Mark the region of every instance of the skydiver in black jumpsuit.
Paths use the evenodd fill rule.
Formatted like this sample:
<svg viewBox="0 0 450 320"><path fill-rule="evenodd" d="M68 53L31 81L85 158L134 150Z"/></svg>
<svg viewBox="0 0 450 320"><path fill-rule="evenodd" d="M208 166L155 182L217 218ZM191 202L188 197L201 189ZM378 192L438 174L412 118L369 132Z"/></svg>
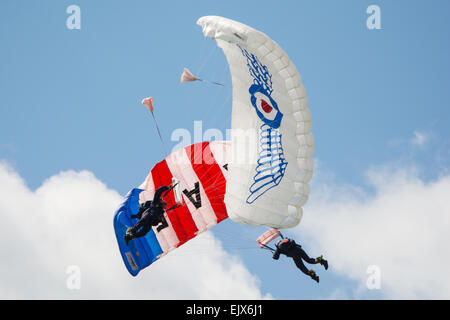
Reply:
<svg viewBox="0 0 450 320"><path fill-rule="evenodd" d="M293 259L296 265L302 272L310 277L317 282L319 282L319 278L313 270L309 270L304 266L303 260L310 264L320 264L324 266L325 270L329 269L327 260L324 260L322 256L314 259L309 257L300 245L296 244L294 240L285 238L287 239L279 240L276 244L276 249L273 255L273 259L278 260L280 255L283 254Z"/></svg>
<svg viewBox="0 0 450 320"><path fill-rule="evenodd" d="M144 236L149 232L152 226L157 226L157 233L168 226L167 220L165 219L164 214L167 204L161 197L164 192L172 188L166 186L162 186L156 190L153 201L147 201L141 205L139 210L137 214L130 217L133 218L137 218L140 220L132 227L127 229L124 239L128 246L129 241L136 238Z"/></svg>

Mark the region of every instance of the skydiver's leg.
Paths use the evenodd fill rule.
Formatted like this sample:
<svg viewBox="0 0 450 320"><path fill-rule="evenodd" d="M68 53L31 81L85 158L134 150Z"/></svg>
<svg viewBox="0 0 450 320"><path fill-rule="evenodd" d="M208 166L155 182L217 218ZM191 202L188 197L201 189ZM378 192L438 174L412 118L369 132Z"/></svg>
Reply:
<svg viewBox="0 0 450 320"><path fill-rule="evenodd" d="M297 255L293 257L293 259L298 269L300 269L304 274L309 275L310 275L309 271L304 264L301 257Z"/></svg>
<svg viewBox="0 0 450 320"><path fill-rule="evenodd" d="M130 235L135 235L138 231L138 230L144 226L144 223L142 219L138 221L133 227L129 228L128 227L127 233L132 234Z"/></svg>
<svg viewBox="0 0 450 320"><path fill-rule="evenodd" d="M141 219L132 227L127 229L126 234L125 232L124 239L127 246L129 242L130 241L139 237L145 236L148 232L150 230L151 226L150 224L146 223Z"/></svg>
<svg viewBox="0 0 450 320"><path fill-rule="evenodd" d="M130 217L134 219L135 218L140 219L141 217L141 215L137 214L135 215L131 215Z"/></svg>
<svg viewBox="0 0 450 320"><path fill-rule="evenodd" d="M157 228L157 232L159 232L163 229L169 226L167 221L164 216L163 218L162 216L161 223Z"/></svg>
<svg viewBox="0 0 450 320"><path fill-rule="evenodd" d="M297 255L293 257L293 259L297 267L306 275L310 276L314 281L319 282L319 278L314 271L315 270L308 270L303 263L302 257L299 255Z"/></svg>
<svg viewBox="0 0 450 320"><path fill-rule="evenodd" d="M328 264L327 260L323 259L323 256L318 257L314 259L310 258L303 249L299 248L298 248L300 256L304 260L308 263L313 264L320 264L324 266L325 270L329 269L328 268Z"/></svg>
<svg viewBox="0 0 450 320"><path fill-rule="evenodd" d="M320 262L316 259L310 258L304 250L300 248L297 249L300 256L303 260L310 264L316 264Z"/></svg>
<svg viewBox="0 0 450 320"><path fill-rule="evenodd" d="M132 235L133 235L137 233L139 229L144 227L148 224L149 212L148 210L140 214L140 218L133 227L129 228L126 232Z"/></svg>
<svg viewBox="0 0 450 320"><path fill-rule="evenodd" d="M150 230L151 229L151 225L149 223L142 225L142 228L133 233L132 238L137 238L145 236Z"/></svg>

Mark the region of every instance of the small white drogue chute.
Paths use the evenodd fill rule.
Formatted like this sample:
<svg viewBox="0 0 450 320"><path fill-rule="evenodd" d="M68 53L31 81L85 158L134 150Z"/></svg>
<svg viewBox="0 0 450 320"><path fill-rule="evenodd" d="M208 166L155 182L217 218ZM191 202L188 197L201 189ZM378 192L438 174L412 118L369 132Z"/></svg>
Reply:
<svg viewBox="0 0 450 320"><path fill-rule="evenodd" d="M224 84L212 81L202 79L198 78L191 73L189 69L185 68L184 67L180 80L181 83L199 81L206 82L221 86L224 86Z"/></svg>

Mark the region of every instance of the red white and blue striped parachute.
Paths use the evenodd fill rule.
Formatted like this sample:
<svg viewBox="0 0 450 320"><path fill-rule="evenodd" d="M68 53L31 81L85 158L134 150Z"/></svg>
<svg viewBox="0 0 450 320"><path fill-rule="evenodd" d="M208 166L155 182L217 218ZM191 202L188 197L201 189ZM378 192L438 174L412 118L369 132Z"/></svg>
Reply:
<svg viewBox="0 0 450 320"><path fill-rule="evenodd" d="M156 164L142 184L128 193L124 202L117 211L114 218L114 227L117 240L123 260L129 272L134 276L155 261L228 217L224 199L226 187L227 169L229 150L229 143L225 142L214 141L194 144L172 153L164 160ZM164 198L170 208L180 203L183 205L164 213L169 226L157 233L155 226L145 237L137 238L125 245L124 236L127 228L131 227L139 220L130 217L138 212L139 204L152 199L156 189L164 185L168 186L172 184L174 177L178 182L177 189L168 193Z"/></svg>
<svg viewBox="0 0 450 320"><path fill-rule="evenodd" d="M297 68L278 44L263 33L239 22L216 16L201 17L197 22L201 27L204 35L215 40L226 56L232 79L233 99L231 111L231 143L224 142L198 143L170 154L166 159L154 166L145 182L138 188L131 190L122 206L116 213L114 222L117 238L124 262L132 275L136 275L139 271L166 254L229 216L234 222L277 229L294 227L301 221L302 207L309 197L309 182L313 173L314 138L311 132L312 122L305 89ZM137 222L130 217L138 211L138 204L153 198L153 194L159 186L172 184L172 178L179 180L179 191L171 191L166 199L170 208L180 201L184 205L165 214L170 226L158 233L154 229L144 237L135 239L126 246L123 239L126 229ZM203 81L185 69L180 80L182 82ZM153 99L145 99L144 103L153 114ZM263 241L270 241L275 233Z"/></svg>

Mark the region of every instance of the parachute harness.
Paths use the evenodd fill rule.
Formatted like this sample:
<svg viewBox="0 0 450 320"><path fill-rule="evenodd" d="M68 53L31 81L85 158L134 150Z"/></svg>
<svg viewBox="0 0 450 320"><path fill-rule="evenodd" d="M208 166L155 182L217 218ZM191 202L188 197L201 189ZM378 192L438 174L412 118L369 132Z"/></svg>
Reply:
<svg viewBox="0 0 450 320"><path fill-rule="evenodd" d="M282 135L279 130L283 115L279 110L277 104L271 96L273 91L272 86L272 76L269 72L267 66L262 65L256 56L250 53L238 44L239 49L247 60L247 64L250 74L253 79L253 83L249 89L251 103L255 109L258 116L263 122L259 129L260 133L259 146L260 147L259 158L257 161L256 173L253 178L253 182L249 188L250 194L245 201L250 204L270 189L277 186L281 181L284 175L288 163L285 158L282 143Z"/></svg>
<svg viewBox="0 0 450 320"><path fill-rule="evenodd" d="M164 200L164 199L169 193L172 190L180 183L178 182L176 182L176 183L170 186L169 189L162 194L161 199ZM176 203L176 204L169 208L165 210L165 212L169 212L170 211L178 208L184 206L184 204L182 204Z"/></svg>

